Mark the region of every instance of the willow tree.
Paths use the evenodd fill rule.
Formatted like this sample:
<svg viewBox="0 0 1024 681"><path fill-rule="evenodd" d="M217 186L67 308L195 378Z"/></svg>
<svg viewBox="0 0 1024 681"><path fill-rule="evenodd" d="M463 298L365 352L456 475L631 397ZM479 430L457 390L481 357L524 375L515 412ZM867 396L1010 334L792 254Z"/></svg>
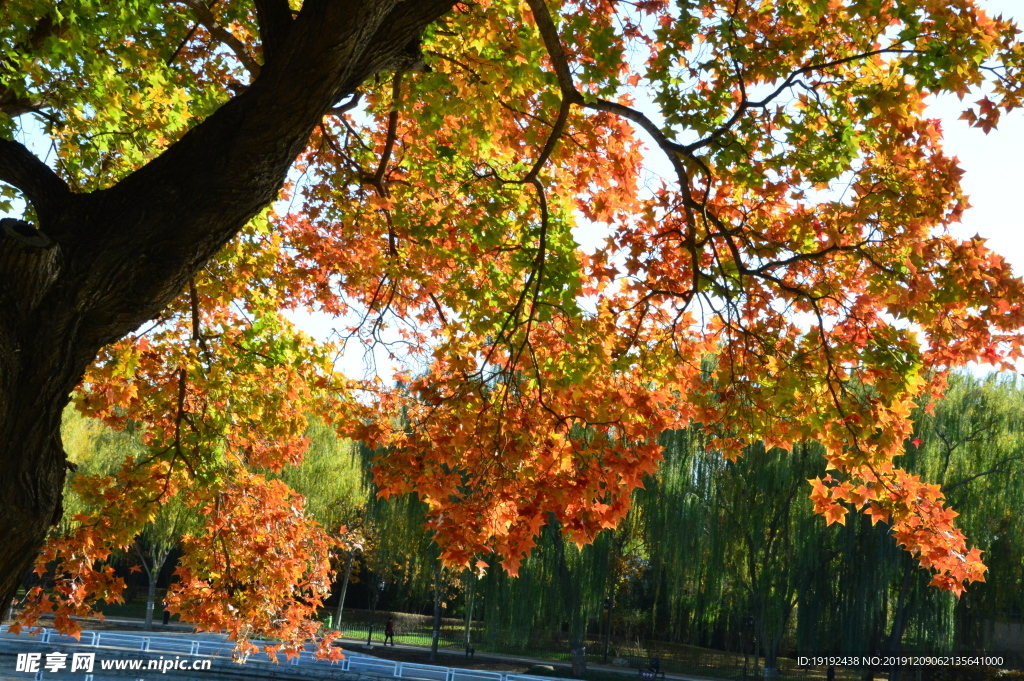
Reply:
<svg viewBox="0 0 1024 681"><path fill-rule="evenodd" d="M65 412L62 422L62 440L67 451L71 470L64 492L63 514L60 523L52 530L59 534L71 534L81 525L81 516L89 512L87 502L76 489L75 480L86 476L106 476L115 474L125 461L136 458L145 452L138 433L113 429L98 420L84 417L70 406Z"/></svg>
<svg viewBox="0 0 1024 681"><path fill-rule="evenodd" d="M885 650L889 631L889 616L895 602L893 591L898 589L903 568L903 553L893 542L887 524L871 523L869 518L859 518L817 533L817 541L802 557L807 568L803 572L797 595L796 646L800 652L827 650L852 654L865 654Z"/></svg>
<svg viewBox="0 0 1024 681"><path fill-rule="evenodd" d="M751 447L743 458L728 468L712 502L719 507L722 516L718 530L729 535L735 544L734 554L744 569L734 571L744 591L742 603L754 619L755 657L763 650L765 675L777 674L777 658L796 606L799 587L814 569L813 548L818 545L823 528L812 523L804 488L807 478L819 472L821 467L820 453L814 445L801 444L789 452L780 449L767 450L762 446Z"/></svg>
<svg viewBox="0 0 1024 681"><path fill-rule="evenodd" d="M708 437L695 428L663 435L664 459L656 475L646 479L625 526L644 539L635 557L648 567L628 582L619 607L643 615L647 623L638 633L648 638L753 652L752 638L757 636L769 667L781 633L794 627L798 652L830 650L858 655L910 646L919 650L977 650L989 645L994 615L1015 605L1020 581L1020 534L1024 527L1014 511L1020 504L1024 428L1021 390L1011 374L980 379L965 375L953 375L945 399L915 409L916 429L904 444L903 466L909 471L943 483L952 501L964 511L959 520L977 539L990 567L985 580L959 599L929 587L930 576L892 541L892 525L867 516L844 518L828 527L812 523L808 501L792 487L825 474L814 444L795 446L791 453L754 446L733 463L705 445ZM796 622L785 623L795 610Z"/></svg>
<svg viewBox="0 0 1024 681"><path fill-rule="evenodd" d="M929 588L930 576L891 543L891 525L866 518L821 534L817 549L818 567L806 575L798 599L798 646L803 650L834 650L852 654L880 651L896 652L907 648L930 651L980 650L990 646L994 618L1016 603L1020 585L1021 535L1024 527L1013 510L1021 505L1020 477L1024 472L1024 423L1021 419L1023 393L1012 374L981 379L966 375L952 376L945 398L917 411L914 437L906 441L903 467L942 483L950 499L964 512L957 520L972 533L990 566L985 583L974 586L960 600Z"/></svg>
<svg viewBox="0 0 1024 681"><path fill-rule="evenodd" d="M366 476L365 459L356 443L338 438L334 430L325 424L313 422L309 424L305 434L310 443L301 465L282 470L282 479L305 498L307 513L327 530L338 543L336 588L338 599L333 618L333 627L339 630L348 588L357 555L366 553L370 534L367 515L370 490Z"/></svg>
<svg viewBox="0 0 1024 681"><path fill-rule="evenodd" d="M154 512L144 500L184 490L208 513L208 529L188 542L171 604L202 626L299 639L314 633L304 622L329 588L329 540L280 481L255 471L299 462L307 413L317 413L351 436L385 446L374 475L386 494L419 493L445 560L458 565L494 551L513 572L553 514L568 540L586 542L627 515L631 492L659 460L658 433L696 421L717 426L712 446L735 455L760 438L770 447L817 438L838 475L815 486L815 507L834 523L848 502L892 523L897 537L935 576L935 585L958 592L984 572L936 490L891 464L908 432L912 399L937 389L934 371L980 359L997 363L1018 354L1024 286L980 240L959 241L944 232L965 210L956 162L942 152L940 128L921 114L927 94L969 95L967 119L987 130L1018 103L1022 49L1012 23L990 18L970 0L836 0L830 3L687 0L457 3L453 0L183 0L169 3L13 0L0 4L0 179L28 202L22 219L5 219L0 248L0 537L0 602L10 596L59 514L66 461L58 427L72 392L82 408L111 422L144 421L146 444L159 454L106 485L108 521L47 549L85 587L54 604L62 616L88 612L87 594L114 591L88 547L125 546ZM293 328L283 311L305 306L343 316L341 336L385 343L401 363L399 391L334 375L335 347L318 346ZM52 146L51 167L15 139L26 115L39 119ZM670 177L641 189L641 138L669 161ZM608 226L610 236L596 252L581 251L571 233L582 217ZM713 376L699 370L703 355L721 355ZM870 396L845 389L849 380L874 386ZM593 426L594 438L572 438L581 426Z"/></svg>
<svg viewBox="0 0 1024 681"><path fill-rule="evenodd" d="M916 574L916 612L910 613L905 624L908 636L920 648L972 650L990 646L995 615L1017 602L1021 584L1022 542L1024 525L1017 512L1024 500L1024 393L1015 373L981 379L968 375L953 376L945 398L934 405L934 416L922 414L915 432L915 441L907 447L907 466L942 484L949 499L963 510L959 521L985 552L988 571L986 582L977 586L958 600L942 597L927 590L924 575ZM903 633L894 629L889 636L897 644Z"/></svg>
<svg viewBox="0 0 1024 681"><path fill-rule="evenodd" d="M722 620L740 608L737 595L729 585L736 563L734 535L723 531L725 520L718 498L718 486L728 464L719 454L704 447L707 439L698 429L669 431L661 437L665 446L664 460L657 474L645 481L644 489L636 492L637 502L628 520L635 533L643 538L645 558L649 560L651 585L648 632L661 630L671 632L671 639L709 646Z"/></svg>
<svg viewBox="0 0 1024 681"><path fill-rule="evenodd" d="M636 495L638 502L629 520L644 537L650 561L650 578L654 584L647 634L698 645L721 647L735 646L758 657L763 654L766 669L775 669L784 634L790 629L801 586L810 578L825 527L813 523L806 493L807 479L821 474L824 464L817 446L802 443L787 451L758 443L748 447L743 457L733 461L723 459L720 451L706 447L707 437L696 428L664 434L665 459L659 470Z"/></svg>
<svg viewBox="0 0 1024 681"><path fill-rule="evenodd" d="M533 649L554 650L571 653L585 646L592 625L601 613L611 566L617 544L610 532L600 533L593 543L579 547L565 542L553 523L541 536L529 558L524 560L516 576L512 577L494 560L479 579L479 590L482 601L483 629L482 635L486 644L499 649L527 652ZM588 654L593 655L598 652L591 648ZM577 667L582 656L577 653Z"/></svg>

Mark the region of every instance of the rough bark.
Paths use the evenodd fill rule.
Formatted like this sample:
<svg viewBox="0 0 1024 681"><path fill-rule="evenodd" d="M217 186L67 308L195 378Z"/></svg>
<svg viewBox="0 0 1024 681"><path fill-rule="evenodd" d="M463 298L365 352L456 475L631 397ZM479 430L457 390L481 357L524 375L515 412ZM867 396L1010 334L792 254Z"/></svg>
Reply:
<svg viewBox="0 0 1024 681"><path fill-rule="evenodd" d="M100 348L120 338L159 314L198 270L258 212L275 199L290 167L324 113L374 73L402 68L423 28L450 9L454 0L307 0L294 20L282 11L282 3L266 0L257 7L269 45L258 79L146 166L109 188L87 194L72 194L62 180L17 142L0 140L0 180L19 188L36 209L44 239L20 239L8 232L0 237L0 499L0 603L8 603L41 546L49 527L60 517L66 461L60 437L61 412Z"/></svg>

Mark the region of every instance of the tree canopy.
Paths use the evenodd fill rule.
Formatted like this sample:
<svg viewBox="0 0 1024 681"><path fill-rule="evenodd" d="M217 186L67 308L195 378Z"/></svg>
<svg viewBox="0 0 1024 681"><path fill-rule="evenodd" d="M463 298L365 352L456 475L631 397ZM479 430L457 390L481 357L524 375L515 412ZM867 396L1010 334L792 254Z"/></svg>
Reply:
<svg viewBox="0 0 1024 681"><path fill-rule="evenodd" d="M985 574L980 554L956 527L941 490L893 463L912 434L911 408L943 390L947 369L977 360L1007 367L1021 352L1022 282L980 239L961 241L946 233L967 207L956 161L943 152L941 126L923 110L929 93L965 96L965 122L988 131L1020 103L1023 50L1013 23L988 16L971 0L610 1L290 0L142 2L8 0L0 6L0 180L27 202L23 220L5 219L0 240L0 492L10 502L0 510L0 596L11 596L59 511L66 466L59 421L71 393L82 412L140 431L147 454L130 458L116 475L83 476L77 489L99 505L72 533L47 544L40 565L59 560L57 590L35 593L36 613L54 608L65 627L95 599L118 598L119 580L100 561L127 544L178 493L206 515L206 528L188 541L172 603L200 625L250 633L270 628L292 642L316 632L307 621L329 588L329 537L274 472L302 460L310 415L377 450L373 477L385 496L415 492L427 506L428 529L448 564L473 566L494 555L513 573L544 531L583 544L628 515L632 492L660 461L659 434L699 423L709 450L733 459L754 442L786 449L810 439L819 443L832 473L812 481L811 502L828 523L845 522L850 508L891 524L893 538L934 574L933 585L958 593ZM382 348L403 365L394 384L339 374L337 354L365 346ZM338 316L335 341L317 344L293 324L294 312L308 309ZM16 139L35 119L50 142L49 166ZM607 231L597 249L582 249L572 230L583 225ZM643 145L667 160L668 178L644 169Z"/></svg>

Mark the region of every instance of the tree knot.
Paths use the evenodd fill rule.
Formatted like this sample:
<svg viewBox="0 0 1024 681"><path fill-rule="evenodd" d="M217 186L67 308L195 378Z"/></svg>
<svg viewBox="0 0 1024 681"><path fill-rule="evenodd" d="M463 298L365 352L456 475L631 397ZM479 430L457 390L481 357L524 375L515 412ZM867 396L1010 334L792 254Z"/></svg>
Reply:
<svg viewBox="0 0 1024 681"><path fill-rule="evenodd" d="M33 247L46 249L54 246L54 242L35 226L27 221L8 217L0 219L0 230L4 237L12 239L21 244Z"/></svg>

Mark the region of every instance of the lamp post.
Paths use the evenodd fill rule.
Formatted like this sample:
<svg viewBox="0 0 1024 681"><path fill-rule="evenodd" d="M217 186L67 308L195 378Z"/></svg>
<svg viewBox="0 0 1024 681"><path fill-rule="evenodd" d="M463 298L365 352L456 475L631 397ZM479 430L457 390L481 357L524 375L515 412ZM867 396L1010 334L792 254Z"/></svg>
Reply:
<svg viewBox="0 0 1024 681"><path fill-rule="evenodd" d="M375 610L380 591L384 585L384 581L383 577L379 576L373 580L373 590L371 600L370 621L369 619L368 636L366 645L367 649L371 647Z"/></svg>

